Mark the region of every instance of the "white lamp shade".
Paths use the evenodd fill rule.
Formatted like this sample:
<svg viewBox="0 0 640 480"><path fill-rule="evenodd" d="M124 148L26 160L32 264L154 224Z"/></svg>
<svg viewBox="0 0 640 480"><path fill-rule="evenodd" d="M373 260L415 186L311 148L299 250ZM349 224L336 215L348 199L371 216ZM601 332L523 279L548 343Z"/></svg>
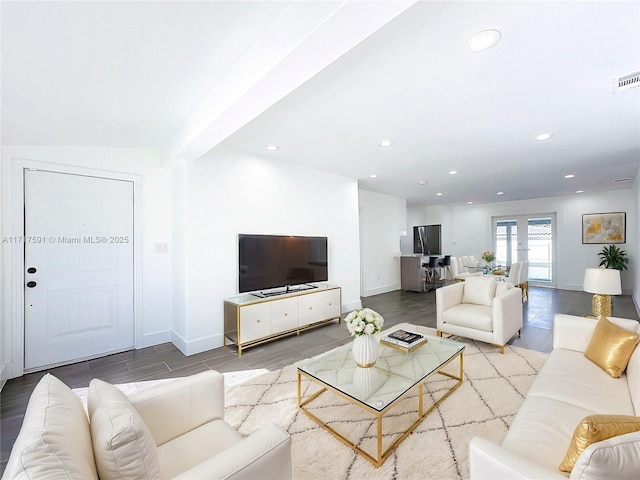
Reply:
<svg viewBox="0 0 640 480"><path fill-rule="evenodd" d="M585 273L583 287L584 291L589 293L605 295L617 295L622 293L621 288L620 271L616 269L590 268L586 268Z"/></svg>

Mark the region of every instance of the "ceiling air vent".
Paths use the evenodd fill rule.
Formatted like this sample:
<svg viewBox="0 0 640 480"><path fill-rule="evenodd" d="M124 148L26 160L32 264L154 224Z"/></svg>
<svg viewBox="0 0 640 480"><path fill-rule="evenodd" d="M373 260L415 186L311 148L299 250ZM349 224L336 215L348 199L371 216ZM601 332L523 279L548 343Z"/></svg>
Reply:
<svg viewBox="0 0 640 480"><path fill-rule="evenodd" d="M631 179L627 177L623 178L614 179L613 182L614 183L622 183L629 182Z"/></svg>
<svg viewBox="0 0 640 480"><path fill-rule="evenodd" d="M620 91L640 86L640 70L632 73L627 74L614 79L614 93Z"/></svg>

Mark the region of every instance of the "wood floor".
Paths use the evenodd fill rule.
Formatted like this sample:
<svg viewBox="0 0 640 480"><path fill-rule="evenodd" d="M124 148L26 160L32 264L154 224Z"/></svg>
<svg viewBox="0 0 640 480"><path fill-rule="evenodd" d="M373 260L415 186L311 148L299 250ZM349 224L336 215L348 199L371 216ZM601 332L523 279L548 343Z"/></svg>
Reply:
<svg viewBox="0 0 640 480"><path fill-rule="evenodd" d="M99 378L111 383L121 383L184 376L210 369L226 372L260 368L277 369L352 341L344 324L334 323L308 331L298 336L293 336L245 350L239 358L233 346L222 347L187 357L182 354L172 343L167 343L48 370L72 388L87 387L92 378ZM510 344L549 353L552 347L552 326L554 313L582 315L591 313L591 294L580 292L531 287L529 300L524 304L524 324L521 337L514 338ZM420 293L395 291L362 299L363 305L379 312L385 318L385 328L403 322L407 322L432 327L436 327L435 292ZM46 372L38 372L8 381L0 393L0 450L1 454L0 473L4 470L12 446L19 431L30 394L37 383ZM613 315L617 317L639 319L631 296L613 296Z"/></svg>

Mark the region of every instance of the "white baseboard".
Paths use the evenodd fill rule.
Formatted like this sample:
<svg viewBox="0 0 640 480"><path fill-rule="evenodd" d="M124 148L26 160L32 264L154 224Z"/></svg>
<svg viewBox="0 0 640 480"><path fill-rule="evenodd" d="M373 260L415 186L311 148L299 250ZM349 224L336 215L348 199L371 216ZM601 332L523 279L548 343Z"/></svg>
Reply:
<svg viewBox="0 0 640 480"><path fill-rule="evenodd" d="M362 307L362 302L359 300L351 302L347 303L346 303L342 305L342 311L343 313L347 313L357 309L361 309Z"/></svg>
<svg viewBox="0 0 640 480"><path fill-rule="evenodd" d="M563 284L563 285L555 287L556 288L560 290L579 291L584 291L583 288L583 284ZM622 294L625 295L631 295L633 296L633 290L622 289ZM636 306L637 311L637 306L638 306L635 300L635 298L633 298L633 301ZM536 286L540 286L544 287L544 285L534 285Z"/></svg>
<svg viewBox="0 0 640 480"><path fill-rule="evenodd" d="M143 339L142 348L157 345L168 342L172 342L172 333L169 329L165 331L156 332L145 334L143 335Z"/></svg>
<svg viewBox="0 0 640 480"><path fill-rule="evenodd" d="M366 290L363 294L364 297L367 297L384 293L395 291L400 289L400 285L398 284L394 284L396 285L388 285Z"/></svg>
<svg viewBox="0 0 640 480"><path fill-rule="evenodd" d="M5 384L8 378L8 364L4 363L0 365L0 391L1 391Z"/></svg>
<svg viewBox="0 0 640 480"><path fill-rule="evenodd" d="M172 342L181 352L187 356L195 354L216 348L223 346L223 334L218 334L193 340L188 341L181 336L174 332L172 332Z"/></svg>

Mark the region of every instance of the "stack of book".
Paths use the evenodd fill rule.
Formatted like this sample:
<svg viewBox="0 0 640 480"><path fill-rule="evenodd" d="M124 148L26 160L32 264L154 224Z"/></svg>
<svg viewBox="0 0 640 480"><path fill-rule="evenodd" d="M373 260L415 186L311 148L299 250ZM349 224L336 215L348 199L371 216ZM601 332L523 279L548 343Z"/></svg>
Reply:
<svg viewBox="0 0 640 480"><path fill-rule="evenodd" d="M380 339L380 343L387 346L399 349L406 352L412 351L427 342L427 338L423 335L414 332L410 332L403 330L397 330Z"/></svg>

